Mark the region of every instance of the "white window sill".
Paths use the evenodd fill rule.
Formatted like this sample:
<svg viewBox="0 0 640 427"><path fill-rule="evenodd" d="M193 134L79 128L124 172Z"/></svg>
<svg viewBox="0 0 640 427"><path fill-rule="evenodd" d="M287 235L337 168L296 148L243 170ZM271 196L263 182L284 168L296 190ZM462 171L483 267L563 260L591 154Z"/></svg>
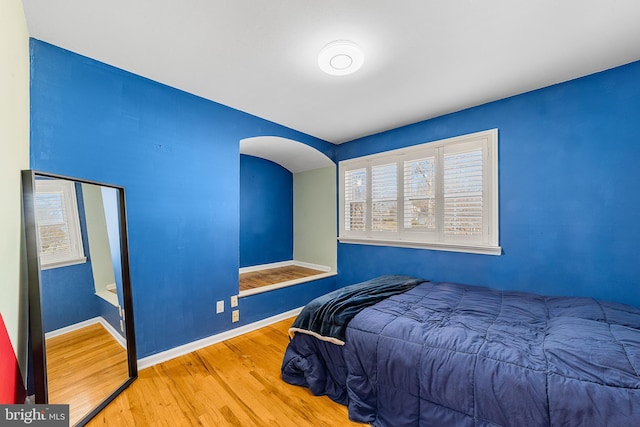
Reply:
<svg viewBox="0 0 640 427"><path fill-rule="evenodd" d="M104 291L99 291L94 294L116 307L118 307L119 303L118 300L118 296L112 292L106 290Z"/></svg>
<svg viewBox="0 0 640 427"><path fill-rule="evenodd" d="M264 286L252 289L245 290L239 292L238 297L244 297L257 294L266 292L282 288L296 285L320 279L337 275L337 272L327 272L323 273L298 279L291 280L271 285Z"/></svg>
<svg viewBox="0 0 640 427"><path fill-rule="evenodd" d="M352 244L356 244L410 248L421 249L456 252L491 255L496 255L498 256L502 254L502 248L499 246L460 244L427 242L405 241L389 240L369 238L339 237L338 239L341 243Z"/></svg>
<svg viewBox="0 0 640 427"><path fill-rule="evenodd" d="M41 269L44 270L55 268L68 266L86 263L87 258L85 257L80 257L82 258L73 259L62 261L52 262L45 264L41 264Z"/></svg>

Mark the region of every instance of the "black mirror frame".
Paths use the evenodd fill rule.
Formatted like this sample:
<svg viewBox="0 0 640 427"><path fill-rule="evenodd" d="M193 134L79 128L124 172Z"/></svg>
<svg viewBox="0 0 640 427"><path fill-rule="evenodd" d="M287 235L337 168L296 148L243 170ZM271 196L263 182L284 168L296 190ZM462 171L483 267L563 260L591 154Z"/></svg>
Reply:
<svg viewBox="0 0 640 427"><path fill-rule="evenodd" d="M39 237L37 232L35 214L35 181L36 177L60 179L112 188L118 190L123 295L129 378L80 420L75 426L83 426L135 380L138 375L130 273L127 223L124 187L61 175L31 170L22 170L22 181L23 205L27 262L27 273L29 304L29 324L34 392L36 404L48 404L48 396L45 337L42 322L40 261L39 256Z"/></svg>

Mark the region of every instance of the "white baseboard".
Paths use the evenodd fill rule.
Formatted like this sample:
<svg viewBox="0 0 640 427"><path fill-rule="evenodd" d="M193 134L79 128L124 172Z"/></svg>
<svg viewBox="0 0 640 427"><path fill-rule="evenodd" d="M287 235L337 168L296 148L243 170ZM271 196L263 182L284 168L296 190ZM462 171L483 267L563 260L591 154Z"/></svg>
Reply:
<svg viewBox="0 0 640 427"><path fill-rule="evenodd" d="M243 267L239 269L239 274L250 272L273 268L287 267L288 266L294 265L294 261L290 260L291 261L284 261L253 266Z"/></svg>
<svg viewBox="0 0 640 427"><path fill-rule="evenodd" d="M303 309L300 307L247 325L246 325L189 343L146 357L138 359L138 369L144 369L189 353L214 344L236 337L297 315Z"/></svg>
<svg viewBox="0 0 640 427"><path fill-rule="evenodd" d="M100 322L100 317L96 317L74 324L45 333L45 339L51 338L71 332Z"/></svg>
<svg viewBox="0 0 640 427"><path fill-rule="evenodd" d="M126 349L126 340L118 333L116 329L103 318L99 316L78 323L49 332L45 334L45 339L53 338L97 323L101 324L113 337L122 347Z"/></svg>
<svg viewBox="0 0 640 427"><path fill-rule="evenodd" d="M293 260L293 265L322 271L329 272L331 271L331 267L322 265L299 261Z"/></svg>
<svg viewBox="0 0 640 427"><path fill-rule="evenodd" d="M117 331L113 326L100 316L100 322L102 325L113 337L122 347L126 349L127 348L126 339L121 335Z"/></svg>

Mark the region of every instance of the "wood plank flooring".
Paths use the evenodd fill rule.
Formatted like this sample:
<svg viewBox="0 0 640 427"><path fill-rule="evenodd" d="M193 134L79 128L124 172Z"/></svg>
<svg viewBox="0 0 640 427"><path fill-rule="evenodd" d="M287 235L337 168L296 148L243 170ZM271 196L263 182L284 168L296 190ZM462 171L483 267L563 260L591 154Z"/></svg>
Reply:
<svg viewBox="0 0 640 427"><path fill-rule="evenodd" d="M95 324L64 334L46 340L49 402L69 404L71 425L75 423L82 418L101 402L128 378L128 371L126 350L99 324Z"/></svg>
<svg viewBox="0 0 640 427"><path fill-rule="evenodd" d="M240 273L240 291L248 290L294 280L325 273L325 271L322 271L300 266L284 266L286 267L271 268L252 272Z"/></svg>
<svg viewBox="0 0 640 427"><path fill-rule="evenodd" d="M223 427L228 426L257 427L270 426L293 427L307 427L363 426L349 421L346 407L332 401L326 396L315 396L306 388L286 384L280 377L280 368L285 348L288 342L287 331L294 319L291 318L261 329L202 349L140 371L138 379L89 423L88 426L210 426Z"/></svg>

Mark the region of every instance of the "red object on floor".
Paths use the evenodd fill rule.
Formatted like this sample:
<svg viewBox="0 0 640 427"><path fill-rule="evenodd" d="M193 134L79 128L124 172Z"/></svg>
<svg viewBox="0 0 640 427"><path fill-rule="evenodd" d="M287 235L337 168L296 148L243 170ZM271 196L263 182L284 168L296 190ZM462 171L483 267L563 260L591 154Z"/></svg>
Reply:
<svg viewBox="0 0 640 427"><path fill-rule="evenodd" d="M1 314L0 312L0 404L5 404L24 403L26 393L18 361Z"/></svg>

